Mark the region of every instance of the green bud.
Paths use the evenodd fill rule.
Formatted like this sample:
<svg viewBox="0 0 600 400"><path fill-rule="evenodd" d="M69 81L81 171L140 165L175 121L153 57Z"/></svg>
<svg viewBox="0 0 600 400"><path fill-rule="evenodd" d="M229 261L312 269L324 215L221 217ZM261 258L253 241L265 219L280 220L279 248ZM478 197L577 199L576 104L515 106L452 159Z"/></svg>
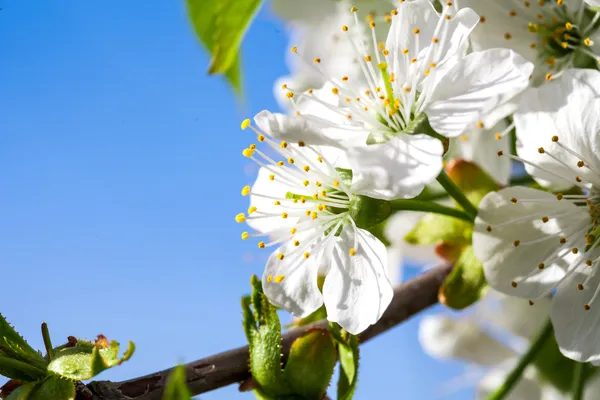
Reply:
<svg viewBox="0 0 600 400"><path fill-rule="evenodd" d="M411 232L406 235L404 239L409 243L415 245L438 245L442 243L464 245L469 244L472 233L472 224L466 221L451 217L438 214L430 214L423 215Z"/></svg>
<svg viewBox="0 0 600 400"><path fill-rule="evenodd" d="M284 372L284 376L294 392L303 396L308 399L313 399L318 400L322 399L329 384L333 374L337 359L336 348L335 343L330 333L326 330L316 328L307 331L294 341L291 347L289 357Z"/></svg>
<svg viewBox="0 0 600 400"><path fill-rule="evenodd" d="M358 227L363 229L367 229L375 226L386 220L391 215L392 209L390 203L385 200L376 199L360 195L354 195L350 201L349 212Z"/></svg>
<svg viewBox="0 0 600 400"><path fill-rule="evenodd" d="M486 173L474 163L461 159L455 159L450 161L446 168L447 173L450 178L465 194L468 199L476 206L487 193L497 190L501 187Z"/></svg>
<svg viewBox="0 0 600 400"><path fill-rule="evenodd" d="M472 245L465 248L450 274L439 289L438 298L441 303L453 309L463 309L471 305L480 299L485 293L488 287L484 274L482 264L474 255Z"/></svg>

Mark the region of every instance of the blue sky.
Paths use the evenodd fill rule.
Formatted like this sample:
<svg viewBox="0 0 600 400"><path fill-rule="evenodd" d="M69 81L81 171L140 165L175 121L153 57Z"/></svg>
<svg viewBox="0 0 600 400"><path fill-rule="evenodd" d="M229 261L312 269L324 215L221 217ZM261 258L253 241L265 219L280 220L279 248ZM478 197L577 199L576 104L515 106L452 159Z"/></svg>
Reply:
<svg viewBox="0 0 600 400"><path fill-rule="evenodd" d="M265 254L258 254L254 243L240 241L241 228L232 216L248 207L239 189L253 180L253 171L240 154L251 138L239 129L240 121L263 109L277 109L271 92L274 79L285 73L286 31L266 7L257 18L243 45L246 104L240 107L222 79L205 75L208 59L199 46L188 23L183 0L150 4L139 0L101 2L0 0L0 255L3 313L35 347L42 348L38 327L43 320L49 323L54 343L61 343L69 335L92 338L101 333L123 343L132 338L139 347L132 361L102 375L101 379L121 380L162 369L181 361L189 361L244 344L239 298L248 291L250 273L261 274ZM459 363L440 363L424 355L417 343L417 318L362 347L362 365L357 398L433 398L437 386L462 372ZM253 398L251 394L238 394L234 386L201 396L205 399ZM466 391L446 399L471 398Z"/></svg>

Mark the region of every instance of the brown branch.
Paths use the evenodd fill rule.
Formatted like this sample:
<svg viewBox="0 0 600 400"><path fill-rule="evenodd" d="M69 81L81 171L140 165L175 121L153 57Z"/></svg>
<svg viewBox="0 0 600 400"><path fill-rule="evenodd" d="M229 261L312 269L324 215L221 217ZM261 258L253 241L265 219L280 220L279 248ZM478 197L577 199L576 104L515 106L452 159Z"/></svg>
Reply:
<svg viewBox="0 0 600 400"><path fill-rule="evenodd" d="M437 296L440 285L449 273L452 267L448 265L439 267L425 273L412 280L395 287L393 300L381 319L360 335L360 341L364 342L390 329L437 302ZM248 367L248 347L244 346L195 361L186 365L187 383L191 392L195 395L247 380L251 376ZM78 398L89 400L161 400L166 380L170 373L170 369L122 382L96 381L78 387ZM291 344L308 326L290 331L283 335L283 353L286 358ZM327 327L327 321L322 320L311 326Z"/></svg>

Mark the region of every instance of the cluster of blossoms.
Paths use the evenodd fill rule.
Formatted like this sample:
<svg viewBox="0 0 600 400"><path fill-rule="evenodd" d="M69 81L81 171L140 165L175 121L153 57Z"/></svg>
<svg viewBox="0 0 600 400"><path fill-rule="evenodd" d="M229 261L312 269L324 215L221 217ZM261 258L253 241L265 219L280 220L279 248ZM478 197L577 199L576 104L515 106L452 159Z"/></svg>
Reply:
<svg viewBox="0 0 600 400"><path fill-rule="evenodd" d="M355 335L378 321L394 297L390 276L396 276L400 255L411 247L402 239L416 225L409 210L426 212L447 207L434 202L446 197L455 199L458 212L470 218L452 245L432 239L416 258L429 261L444 258L462 265L477 265L485 276L484 283L508 296L515 296L536 315L550 316L560 353L578 362L600 362L600 207L600 4L595 0L469 0L449 1L425 0L373 1L365 11L343 1L315 1L314 7L297 6L293 1L274 0L274 9L291 22L293 42L288 57L292 74L277 81L275 91L284 113L263 111L240 125L256 139L241 153L260 166L256 181L241 192L251 200L249 210L236 216L236 222L246 222L253 231L242 233L242 239L259 238L258 247L273 249L261 280L268 300L301 319L324 307L328 319ZM475 164L492 182L483 194L476 181L453 187L445 170L459 159ZM424 347L433 349L458 322L430 320L423 329ZM526 186L510 186L511 173L524 165ZM508 348L501 364L521 354ZM469 328L459 329L473 336L477 325L469 318ZM420 208L421 200L425 192L438 194L428 197L429 206ZM452 352L460 352L460 346L451 341Z"/></svg>

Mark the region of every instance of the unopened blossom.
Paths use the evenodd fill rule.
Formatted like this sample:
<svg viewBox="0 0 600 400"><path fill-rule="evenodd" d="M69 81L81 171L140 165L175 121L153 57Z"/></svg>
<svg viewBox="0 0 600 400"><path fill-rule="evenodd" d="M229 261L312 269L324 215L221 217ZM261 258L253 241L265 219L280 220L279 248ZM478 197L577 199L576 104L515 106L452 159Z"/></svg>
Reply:
<svg viewBox="0 0 600 400"><path fill-rule="evenodd" d="M565 71L560 78L524 94L519 110L514 116L518 141L518 157L508 155L523 162L527 170L541 185L554 190L556 194L525 187L512 187L488 194L480 203L473 241L474 252L483 264L486 277L492 287L507 294L527 298L533 306L537 298L553 293L551 316L557 341L564 355L578 361L600 362L600 305L598 301L600 290L600 233L599 224L600 200L600 72L588 69L573 69Z"/></svg>
<svg viewBox="0 0 600 400"><path fill-rule="evenodd" d="M337 322L350 333L357 334L376 322L390 303L393 291L386 274L386 246L364 228L364 224L375 223L378 215L389 216L390 209L386 202L362 197L328 159L326 150L300 141L292 142L276 140L254 126L246 119L241 128L256 132L256 141L243 151L243 155L261 165L255 184L242 188L242 195L251 197L248 212L236 215L236 222L246 222L256 233L242 232L242 239L259 238L258 248L275 249L268 259L262 280L264 292L272 303L285 309L300 318L307 316L324 304L330 321ZM319 277L325 277L322 289L318 283Z"/></svg>
<svg viewBox="0 0 600 400"><path fill-rule="evenodd" d="M376 22L370 22L373 45L369 48L354 40L353 30L360 29L356 9L352 8L356 21L355 25L342 25L340 31L356 52L362 77L330 76L319 66L325 61L320 57L306 58L304 48L292 47L292 53L319 72L328 83L324 89L301 92L291 85L282 84L283 89L297 113L291 116L262 112L256 119L260 128L278 139L349 148L349 161L353 171L353 187L370 186L369 196L382 199L407 198L416 196L426 184L434 180L441 171L443 149L438 139L445 137L455 137L468 130L492 127L497 122L485 118L527 87L533 65L511 50L493 49L464 55L470 33L480 19L472 9L453 10L452 2L446 2L440 15L428 0L402 1L391 13L391 26L385 44L379 44L375 35Z"/></svg>
<svg viewBox="0 0 600 400"><path fill-rule="evenodd" d="M527 59L536 63L537 82L543 82L543 78L550 79L562 70L573 67L588 67L595 68L600 60L600 34L598 21L599 15L587 9L585 0L556 0L550 1L526 0L461 0L461 5L472 7L480 16L480 23L471 36L471 42L474 50L486 49L500 47L513 49ZM587 0L590 5L597 4L598 0Z"/></svg>

